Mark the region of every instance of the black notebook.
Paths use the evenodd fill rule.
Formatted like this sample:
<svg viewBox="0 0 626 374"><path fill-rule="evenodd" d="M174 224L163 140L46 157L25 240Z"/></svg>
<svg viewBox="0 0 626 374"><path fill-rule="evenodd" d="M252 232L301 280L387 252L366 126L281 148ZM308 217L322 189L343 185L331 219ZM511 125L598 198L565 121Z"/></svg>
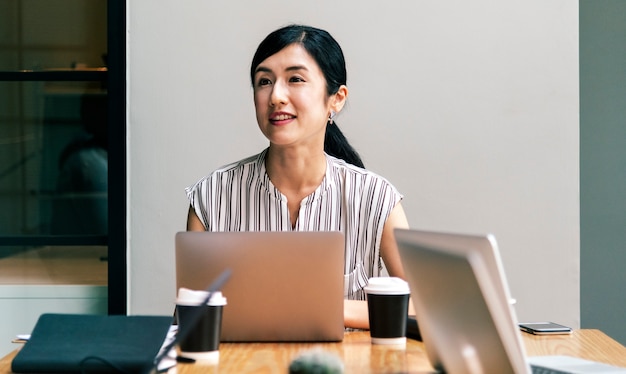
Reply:
<svg viewBox="0 0 626 374"><path fill-rule="evenodd" d="M61 314L42 314L38 320L29 340L13 359L11 368L14 373L100 373L108 372L137 373L148 372L153 367L155 359L163 344L173 320L172 316L118 316Z"/></svg>

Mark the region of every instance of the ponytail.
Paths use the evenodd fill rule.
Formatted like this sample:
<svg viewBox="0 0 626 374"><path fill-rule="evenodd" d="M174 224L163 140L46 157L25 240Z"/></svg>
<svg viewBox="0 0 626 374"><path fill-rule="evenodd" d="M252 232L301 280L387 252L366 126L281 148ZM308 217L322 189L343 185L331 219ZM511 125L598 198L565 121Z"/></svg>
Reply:
<svg viewBox="0 0 626 374"><path fill-rule="evenodd" d="M327 123L325 135L324 147L324 151L328 154L332 156L343 160L350 164L352 164L361 168L365 167L359 155L353 147L351 146L346 138L335 123Z"/></svg>

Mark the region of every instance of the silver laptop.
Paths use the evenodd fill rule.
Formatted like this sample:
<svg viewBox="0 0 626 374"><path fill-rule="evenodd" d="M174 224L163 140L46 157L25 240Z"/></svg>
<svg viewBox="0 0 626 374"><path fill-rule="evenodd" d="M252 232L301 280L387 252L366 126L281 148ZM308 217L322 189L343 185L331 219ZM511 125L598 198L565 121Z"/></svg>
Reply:
<svg viewBox="0 0 626 374"><path fill-rule="evenodd" d="M395 229L395 235L406 276L409 283L416 316L431 364L436 368L451 373L527 373L542 370L554 370L545 372L574 373L626 373L624 369L600 363L566 356L548 356L527 358L506 281L495 238L491 235L479 236L401 229Z"/></svg>
<svg viewBox="0 0 626 374"><path fill-rule="evenodd" d="M176 253L176 279L177 289L181 287L203 290L225 269L231 269L232 275L221 291L228 300L223 312L221 341L342 341L344 333L343 298L344 235L339 232L178 232L175 237Z"/></svg>

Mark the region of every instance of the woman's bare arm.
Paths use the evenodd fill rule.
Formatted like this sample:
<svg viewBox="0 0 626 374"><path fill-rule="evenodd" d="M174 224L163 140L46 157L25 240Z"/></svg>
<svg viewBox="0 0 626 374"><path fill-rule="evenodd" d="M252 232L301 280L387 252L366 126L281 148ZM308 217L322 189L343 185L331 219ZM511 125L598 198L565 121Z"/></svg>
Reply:
<svg viewBox="0 0 626 374"><path fill-rule="evenodd" d="M396 228L408 228L408 222L402 207L399 203L394 208L386 221L383 231L381 242L380 252L390 276L399 277L404 279L404 273L400 259L393 231ZM346 327L362 329L369 329L369 319L367 305L367 301L353 300L344 300L344 323ZM410 315L413 307L410 306L411 311L409 313Z"/></svg>
<svg viewBox="0 0 626 374"><path fill-rule="evenodd" d="M189 207L187 222L187 231L204 231L206 230L203 224L196 214L192 206Z"/></svg>
<svg viewBox="0 0 626 374"><path fill-rule="evenodd" d="M369 324L368 307L366 301L358 300L344 300L344 323L345 327L368 330L369 328Z"/></svg>
<svg viewBox="0 0 626 374"><path fill-rule="evenodd" d="M397 277L405 279L404 272L400 258L394 234L394 229L399 228L409 228L408 222L401 204L397 204L390 214L383 229L382 239L381 240L380 253L390 276Z"/></svg>

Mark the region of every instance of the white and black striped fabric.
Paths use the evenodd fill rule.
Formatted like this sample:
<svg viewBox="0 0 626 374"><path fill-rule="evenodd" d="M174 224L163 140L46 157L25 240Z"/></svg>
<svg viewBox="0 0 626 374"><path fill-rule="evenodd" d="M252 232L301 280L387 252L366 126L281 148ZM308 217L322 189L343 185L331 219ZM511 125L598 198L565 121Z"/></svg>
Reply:
<svg viewBox="0 0 626 374"><path fill-rule="evenodd" d="M265 168L266 149L259 154L220 168L186 189L189 202L208 231L342 231L346 239L344 296L349 299L365 299L363 288L370 277L388 275L379 252L384 223L392 210L402 197L395 187L382 177L328 155L326 175L319 187L302 201L296 224L292 229L286 198L270 181Z"/></svg>

